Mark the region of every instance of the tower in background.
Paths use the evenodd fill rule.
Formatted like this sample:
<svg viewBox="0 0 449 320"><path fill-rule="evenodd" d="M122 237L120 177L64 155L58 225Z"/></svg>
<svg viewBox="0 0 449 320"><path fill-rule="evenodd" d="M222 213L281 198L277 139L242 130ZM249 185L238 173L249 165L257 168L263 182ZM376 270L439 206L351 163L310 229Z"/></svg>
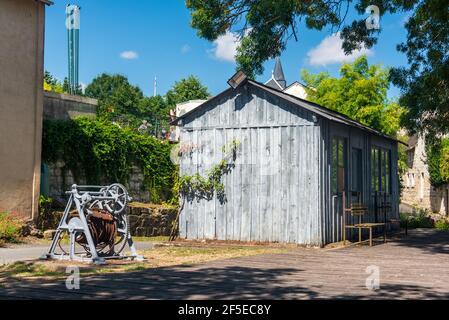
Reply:
<svg viewBox="0 0 449 320"><path fill-rule="evenodd" d="M74 5L68 4L66 8L66 25L68 37L68 71L69 69L68 77L70 90L70 94L76 94L77 90L79 86L79 43L80 21L80 9L81 9L78 5Z"/></svg>
<svg viewBox="0 0 449 320"><path fill-rule="evenodd" d="M287 84L283 70L280 58L276 58L275 66L271 77L265 84L266 85L275 89L283 91L287 88Z"/></svg>
<svg viewBox="0 0 449 320"><path fill-rule="evenodd" d="M155 75L153 88L154 92L153 90L153 96L156 97L157 93L157 78Z"/></svg>

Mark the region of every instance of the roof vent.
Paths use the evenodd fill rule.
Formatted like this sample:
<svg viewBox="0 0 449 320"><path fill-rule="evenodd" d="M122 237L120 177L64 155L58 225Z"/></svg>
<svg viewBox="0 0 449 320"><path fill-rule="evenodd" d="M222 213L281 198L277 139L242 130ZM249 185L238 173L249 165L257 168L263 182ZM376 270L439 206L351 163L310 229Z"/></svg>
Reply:
<svg viewBox="0 0 449 320"><path fill-rule="evenodd" d="M247 80L247 77L245 73L241 71L239 71L235 74L229 79L227 83L234 89L238 88L239 86Z"/></svg>

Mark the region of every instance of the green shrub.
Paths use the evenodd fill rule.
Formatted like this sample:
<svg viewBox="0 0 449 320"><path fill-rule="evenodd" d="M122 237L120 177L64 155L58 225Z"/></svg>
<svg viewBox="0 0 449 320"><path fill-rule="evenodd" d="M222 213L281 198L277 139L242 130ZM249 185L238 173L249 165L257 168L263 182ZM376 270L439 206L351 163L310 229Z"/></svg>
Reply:
<svg viewBox="0 0 449 320"><path fill-rule="evenodd" d="M36 221L36 228L43 231L50 229L56 229L59 223L60 219L62 215L60 212L57 212L54 203L54 199L47 197L41 195L39 199L39 213L38 217Z"/></svg>
<svg viewBox="0 0 449 320"><path fill-rule="evenodd" d="M129 179L131 169L133 165L140 167L144 174L146 186L152 197L153 202L158 203L168 201L178 196L173 192L175 167L170 158L171 145L150 136L137 133L129 128L121 128L111 122L80 117L72 121L48 120L44 121L42 151L43 160L47 163L54 163L59 160L65 163L63 170L70 170L76 181L83 177L88 184L111 183L115 182L126 183Z"/></svg>
<svg viewBox="0 0 449 320"><path fill-rule="evenodd" d="M401 226L405 228L406 224L409 229L420 228L434 228L435 226L434 221L423 212L421 212L417 215L410 215L403 213L400 214Z"/></svg>
<svg viewBox="0 0 449 320"><path fill-rule="evenodd" d="M22 225L21 221L13 216L12 214L4 212L0 212L0 242L16 242L20 236L20 232Z"/></svg>
<svg viewBox="0 0 449 320"><path fill-rule="evenodd" d="M426 143L426 148L427 162L431 184L435 187L438 187L447 183L449 183L449 139L445 138L441 139L435 138L427 138Z"/></svg>
<svg viewBox="0 0 449 320"><path fill-rule="evenodd" d="M449 231L449 221L445 219L440 219L442 220L438 220L435 224L435 227L439 230L445 231Z"/></svg>

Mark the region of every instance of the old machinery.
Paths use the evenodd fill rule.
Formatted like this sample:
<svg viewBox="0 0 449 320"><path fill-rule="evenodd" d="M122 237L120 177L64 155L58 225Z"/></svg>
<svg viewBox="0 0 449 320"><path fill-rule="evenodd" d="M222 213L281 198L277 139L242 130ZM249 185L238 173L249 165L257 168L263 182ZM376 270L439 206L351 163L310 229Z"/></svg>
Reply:
<svg viewBox="0 0 449 320"><path fill-rule="evenodd" d="M89 262L97 264L104 264L107 259L121 259L128 258L141 261L143 257L138 255L130 232L127 210L128 204L131 198L123 185L116 183L109 186L83 186L73 185L71 191L65 192L70 196L49 250L42 258ZM122 255L127 243L131 252L130 256ZM63 240L68 235L70 245L64 247ZM71 210L74 205L75 210Z"/></svg>

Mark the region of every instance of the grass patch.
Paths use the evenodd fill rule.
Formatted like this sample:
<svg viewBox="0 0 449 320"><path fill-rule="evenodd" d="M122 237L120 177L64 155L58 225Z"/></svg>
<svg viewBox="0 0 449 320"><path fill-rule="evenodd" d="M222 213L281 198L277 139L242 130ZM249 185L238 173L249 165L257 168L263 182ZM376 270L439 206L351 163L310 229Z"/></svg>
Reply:
<svg viewBox="0 0 449 320"><path fill-rule="evenodd" d="M443 231L449 231L449 221L445 219L440 219L442 220L438 220L435 224L436 229Z"/></svg>
<svg viewBox="0 0 449 320"><path fill-rule="evenodd" d="M217 247L174 247L168 246L166 247L161 247L151 250L145 251L144 254L148 259L159 266L167 266L181 264L196 264L214 260L234 258L269 253L275 253L284 252L286 248L274 248L258 246L239 246Z"/></svg>
<svg viewBox="0 0 449 320"><path fill-rule="evenodd" d="M53 268L49 265L46 265L35 262L18 262L6 265L0 267L0 277L14 277L19 278L42 277L56 277L64 275L57 268Z"/></svg>
<svg viewBox="0 0 449 320"><path fill-rule="evenodd" d="M83 264L65 261L46 261L18 262L10 265L0 266L0 278L52 278L67 277L65 271L67 266L72 266L76 265L80 267L80 274L85 276L99 274L109 274L142 271L155 268L191 264L197 264L215 260L226 259L272 253L281 253L286 251L287 247L247 246L213 246L207 245L199 246L167 246L159 247L141 252L147 260L143 262L137 262L121 260L110 260L107 265L99 266Z"/></svg>

